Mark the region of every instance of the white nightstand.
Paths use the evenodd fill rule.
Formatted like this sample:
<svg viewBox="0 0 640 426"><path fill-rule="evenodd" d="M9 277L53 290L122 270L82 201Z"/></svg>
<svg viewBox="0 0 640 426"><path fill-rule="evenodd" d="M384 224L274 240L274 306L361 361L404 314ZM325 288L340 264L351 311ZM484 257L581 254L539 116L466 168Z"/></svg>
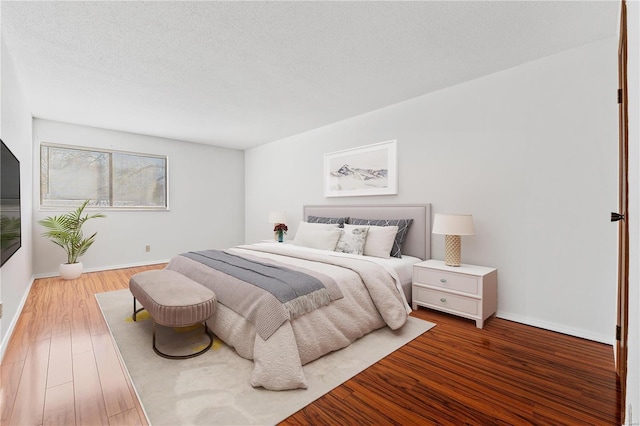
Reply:
<svg viewBox="0 0 640 426"><path fill-rule="evenodd" d="M475 320L477 328L482 328L485 320L496 312L497 306L497 270L493 268L463 264L458 267L445 266L444 261L434 260L427 260L413 265L412 294L412 306L414 310L421 306L446 312Z"/></svg>

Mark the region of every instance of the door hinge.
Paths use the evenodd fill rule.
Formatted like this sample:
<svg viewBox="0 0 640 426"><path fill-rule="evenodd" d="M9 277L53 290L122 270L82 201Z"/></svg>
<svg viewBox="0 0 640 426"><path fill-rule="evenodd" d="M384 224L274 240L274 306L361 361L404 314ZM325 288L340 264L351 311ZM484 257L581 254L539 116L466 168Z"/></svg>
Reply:
<svg viewBox="0 0 640 426"><path fill-rule="evenodd" d="M617 325L616 328L616 341L620 341L621 339L621 327Z"/></svg>
<svg viewBox="0 0 640 426"><path fill-rule="evenodd" d="M625 217L623 214L620 214L615 212L611 212L611 222L614 222L622 220L624 221Z"/></svg>
<svg viewBox="0 0 640 426"><path fill-rule="evenodd" d="M617 92L617 103L620 104L621 104L623 100L622 101L623 94L622 89L618 89Z"/></svg>

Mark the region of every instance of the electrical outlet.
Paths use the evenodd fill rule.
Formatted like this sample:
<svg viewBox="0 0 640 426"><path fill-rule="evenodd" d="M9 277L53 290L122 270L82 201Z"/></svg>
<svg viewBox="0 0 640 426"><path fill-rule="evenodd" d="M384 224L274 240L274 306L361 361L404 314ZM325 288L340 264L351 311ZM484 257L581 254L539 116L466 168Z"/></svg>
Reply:
<svg viewBox="0 0 640 426"><path fill-rule="evenodd" d="M145 252L149 252L151 251L151 247L150 245L146 245L145 250Z"/></svg>

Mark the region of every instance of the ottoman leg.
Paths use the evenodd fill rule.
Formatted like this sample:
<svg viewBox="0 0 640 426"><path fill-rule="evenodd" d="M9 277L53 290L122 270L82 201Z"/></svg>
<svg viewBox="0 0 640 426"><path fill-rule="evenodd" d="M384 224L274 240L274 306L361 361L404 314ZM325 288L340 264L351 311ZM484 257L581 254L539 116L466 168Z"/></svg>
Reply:
<svg viewBox="0 0 640 426"><path fill-rule="evenodd" d="M137 321L137 313L138 313L145 309L146 308L142 307L141 308L136 310L136 299L134 295L133 300L133 310L132 319L133 321Z"/></svg>
<svg viewBox="0 0 640 426"><path fill-rule="evenodd" d="M209 350L212 346L213 342L213 333L209 329L205 319L204 324L204 333L209 337L209 342L207 346L203 349L197 352L191 354L185 355L172 355L164 353L159 350L156 345L156 323L157 322L153 321L153 329L152 344L154 352L160 356L169 359L186 359L195 357L203 354Z"/></svg>

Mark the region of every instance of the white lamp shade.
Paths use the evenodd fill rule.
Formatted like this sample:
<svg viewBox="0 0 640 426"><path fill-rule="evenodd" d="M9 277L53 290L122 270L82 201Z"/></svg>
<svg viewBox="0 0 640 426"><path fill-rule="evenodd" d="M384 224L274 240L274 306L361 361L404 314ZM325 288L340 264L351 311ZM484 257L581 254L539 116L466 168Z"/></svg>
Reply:
<svg viewBox="0 0 640 426"><path fill-rule="evenodd" d="M433 230L432 229L433 234L452 235L474 235L475 233L472 216L471 214L438 214L436 213L434 217Z"/></svg>
<svg viewBox="0 0 640 426"><path fill-rule="evenodd" d="M269 212L268 221L269 223L278 224L282 224L286 223L287 219L287 217L286 212L282 211L271 211Z"/></svg>

